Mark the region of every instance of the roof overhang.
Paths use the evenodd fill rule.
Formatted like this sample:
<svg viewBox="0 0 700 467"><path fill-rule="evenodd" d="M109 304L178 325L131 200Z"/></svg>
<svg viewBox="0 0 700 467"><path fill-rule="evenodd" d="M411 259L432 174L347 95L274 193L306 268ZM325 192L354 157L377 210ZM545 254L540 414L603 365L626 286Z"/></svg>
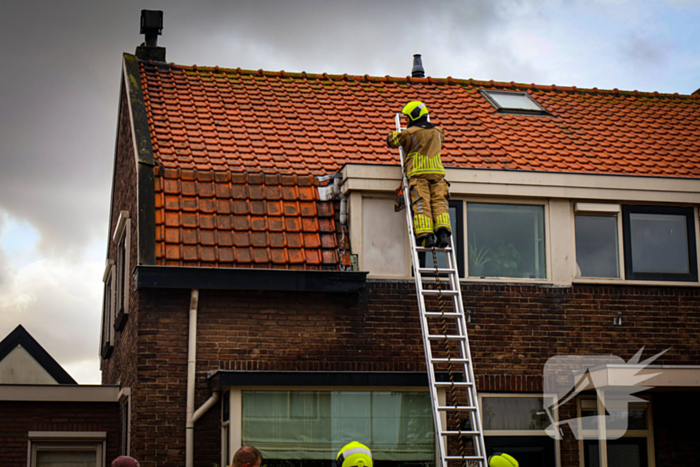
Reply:
<svg viewBox="0 0 700 467"><path fill-rule="evenodd" d="M118 402L121 395L128 393L116 385L70 385L0 385L0 401L57 402Z"/></svg>
<svg viewBox="0 0 700 467"><path fill-rule="evenodd" d="M146 288L169 288L233 290L301 291L306 292L360 292L365 287L367 272L304 270L194 267L164 266L152 266L140 265L135 268L135 282L137 289Z"/></svg>
<svg viewBox="0 0 700 467"><path fill-rule="evenodd" d="M645 387L650 389L673 388L695 388L700 389L700 365L642 365L608 364L574 372L577 389L581 383L580 391L621 387ZM589 373L591 378L586 378Z"/></svg>
<svg viewBox="0 0 700 467"><path fill-rule="evenodd" d="M428 382L427 373L423 372L327 372L305 371L264 371L218 370L209 375L209 386L211 390L224 387L290 387L325 387L370 388L403 387L421 389L428 389Z"/></svg>

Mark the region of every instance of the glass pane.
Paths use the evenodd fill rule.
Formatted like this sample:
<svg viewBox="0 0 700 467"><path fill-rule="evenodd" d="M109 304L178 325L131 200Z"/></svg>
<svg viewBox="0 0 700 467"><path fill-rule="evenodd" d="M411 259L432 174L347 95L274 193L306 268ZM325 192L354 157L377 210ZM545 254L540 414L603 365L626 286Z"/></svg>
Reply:
<svg viewBox="0 0 700 467"><path fill-rule="evenodd" d="M687 233L686 216L681 215L635 213L630 213L630 224L632 263L633 273L675 273L686 274L690 272Z"/></svg>
<svg viewBox="0 0 700 467"><path fill-rule="evenodd" d="M262 452L267 464L276 459L298 459L321 460L332 459L339 449L350 440L356 439L372 447L374 459L389 461L432 461L434 457L434 438L429 396L428 392L310 391L296 392L274 391L243 391L243 401L242 440L244 444L254 445ZM289 400L289 416L276 408L277 400Z"/></svg>
<svg viewBox="0 0 700 467"><path fill-rule="evenodd" d="M94 451L37 451L36 466L39 467L96 467L96 452Z"/></svg>
<svg viewBox="0 0 700 467"><path fill-rule="evenodd" d="M542 109L525 94L513 93L508 93L489 91L487 94L502 108L506 109L529 110L541 111Z"/></svg>
<svg viewBox="0 0 700 467"><path fill-rule="evenodd" d="M544 206L492 204L468 203L467 213L469 277L546 278L545 260Z"/></svg>
<svg viewBox="0 0 700 467"><path fill-rule="evenodd" d="M619 274L617 218L613 216L599 216L577 215L575 219L576 251L576 257L578 269L577 276L582 277L595 277L618 278Z"/></svg>
<svg viewBox="0 0 700 467"><path fill-rule="evenodd" d="M483 412L482 416L485 430L545 430L551 423L543 409L543 399L535 397L483 397L482 402Z"/></svg>
<svg viewBox="0 0 700 467"><path fill-rule="evenodd" d="M449 210L451 229L453 234L457 234L458 231L456 227L457 215L457 209L454 207L450 207ZM447 268L447 259L446 257L447 253L436 253L437 262L439 268ZM426 267L430 268L434 267L433 256L431 253L426 253ZM456 255L455 257L458 258L461 253L460 251L455 251ZM453 245L457 248L457 242L453 240Z"/></svg>

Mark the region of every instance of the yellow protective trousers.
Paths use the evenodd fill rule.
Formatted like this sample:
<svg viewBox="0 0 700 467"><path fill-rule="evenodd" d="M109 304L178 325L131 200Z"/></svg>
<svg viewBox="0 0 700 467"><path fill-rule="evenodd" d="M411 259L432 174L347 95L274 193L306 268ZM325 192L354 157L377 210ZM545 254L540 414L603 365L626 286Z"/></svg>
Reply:
<svg viewBox="0 0 700 467"><path fill-rule="evenodd" d="M411 196L414 224L414 231L417 238L431 234L442 228L451 231L451 227L449 215L449 207L448 203L449 195L448 185L442 174L418 174L409 178L409 192Z"/></svg>

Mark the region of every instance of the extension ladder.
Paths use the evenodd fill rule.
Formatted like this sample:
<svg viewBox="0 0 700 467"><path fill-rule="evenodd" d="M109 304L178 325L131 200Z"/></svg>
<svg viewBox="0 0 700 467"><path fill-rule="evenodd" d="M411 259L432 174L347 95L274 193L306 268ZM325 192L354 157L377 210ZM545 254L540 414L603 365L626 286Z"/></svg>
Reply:
<svg viewBox="0 0 700 467"><path fill-rule="evenodd" d="M441 467L461 465L468 467L488 467L480 413L459 279L458 265L452 239L446 248L426 248L416 246L414 232L411 200L406 176L404 172L405 154L400 146L402 175L408 232L417 296L435 429ZM432 253L433 267L425 267L420 264L419 253ZM438 267L437 253L445 253L447 267ZM396 129L401 132L401 114L396 114ZM441 401L437 388L446 388L445 399ZM438 381L437 375L449 375L449 381ZM447 297L451 303L450 309L445 310L444 302ZM424 274L435 279L426 282ZM426 307L426 303L431 306L432 312ZM446 275L448 280L442 280ZM446 282L447 288L442 287Z"/></svg>

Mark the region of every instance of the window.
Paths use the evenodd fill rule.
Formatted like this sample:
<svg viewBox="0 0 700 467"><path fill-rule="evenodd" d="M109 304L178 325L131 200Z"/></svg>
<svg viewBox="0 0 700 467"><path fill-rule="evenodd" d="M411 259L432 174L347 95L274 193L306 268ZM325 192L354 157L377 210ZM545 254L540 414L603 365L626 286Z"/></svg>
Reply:
<svg viewBox="0 0 700 467"><path fill-rule="evenodd" d="M129 306L129 278L130 240L131 222L128 211L121 211L113 237L113 241L116 245L116 254L117 258L116 263L116 315L114 325L116 331L121 331L124 327L128 318Z"/></svg>
<svg viewBox="0 0 700 467"><path fill-rule="evenodd" d="M242 416L241 441L243 445L253 445L260 449L268 466L297 466L310 465L330 467L334 455L349 440L357 439L372 447L374 459L388 466L433 464L435 460L435 444L429 392L363 391L242 391Z"/></svg>
<svg viewBox="0 0 700 467"><path fill-rule="evenodd" d="M528 278L541 279L546 278L545 249L544 206L538 205L467 203L467 237L468 277Z"/></svg>
<svg viewBox="0 0 700 467"><path fill-rule="evenodd" d="M29 440L29 467L62 467L66 466L83 467L105 467L105 448L106 432L29 432L28 436Z"/></svg>
<svg viewBox="0 0 700 467"><path fill-rule="evenodd" d="M620 278L619 234L618 228L620 209L620 204L575 203L575 237L576 247L577 277L606 278Z"/></svg>
<svg viewBox="0 0 700 467"><path fill-rule="evenodd" d="M626 278L634 280L694 281L698 281L695 235L694 208L647 206L623 206L624 255Z"/></svg>
<svg viewBox="0 0 700 467"><path fill-rule="evenodd" d="M499 112L504 113L538 114L541 115L547 114L546 110L533 99L528 93L524 92L482 90L481 93Z"/></svg>
<svg viewBox="0 0 700 467"><path fill-rule="evenodd" d="M101 340L100 354L103 359L107 359L111 356L114 346L114 335L115 305L115 275L116 269L113 260L108 260L103 277L104 287L102 317Z"/></svg>
<svg viewBox="0 0 700 467"><path fill-rule="evenodd" d="M549 420L544 411L545 400L542 396L532 395L519 395L481 394L480 399L487 455L497 452L506 452L510 454L522 465L540 466L545 465L555 465L556 450L555 441L544 431L557 420ZM552 405L553 400L547 399L547 404Z"/></svg>
<svg viewBox="0 0 700 467"><path fill-rule="evenodd" d="M608 466L641 467L649 467L650 452L653 448L651 438L652 429L650 403L628 403L625 410L606 409L608 421L606 425L609 438L619 438L606 440L608 461ZM585 467L599 467L599 448L597 428L597 407L596 398L579 398L579 428L584 439L580 440ZM612 405L608 402L608 406Z"/></svg>
<svg viewBox="0 0 700 467"><path fill-rule="evenodd" d="M464 257L462 253L464 251L463 223L463 201L449 201L449 211L451 227L453 236L452 237L458 267L459 277L464 277ZM446 253L436 253L438 268L447 268L447 262ZM425 254L426 260L425 264L427 268L433 268L434 264L432 254Z"/></svg>

